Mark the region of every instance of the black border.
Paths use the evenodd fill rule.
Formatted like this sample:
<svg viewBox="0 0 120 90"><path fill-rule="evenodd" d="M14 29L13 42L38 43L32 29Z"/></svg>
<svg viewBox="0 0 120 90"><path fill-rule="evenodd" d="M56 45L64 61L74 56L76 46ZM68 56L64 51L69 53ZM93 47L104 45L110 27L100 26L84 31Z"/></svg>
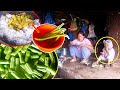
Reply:
<svg viewBox="0 0 120 90"><path fill-rule="evenodd" d="M119 1L113 0L4 0L0 1L0 10L64 10L62 11L66 10L69 11L67 10L71 10L76 11L74 10L81 11L117 11L115 10L119 11L120 9Z"/></svg>
<svg viewBox="0 0 120 90"><path fill-rule="evenodd" d="M39 79L41 80L35 79L30 80L26 79L21 79L17 80L16 78L16 80L8 79L1 79L0 82L1 80L0 84L2 88L3 86L6 90L6 88L11 89L26 89L28 90L29 88L34 90L39 89L47 89L51 90L52 89L58 90L62 89L60 90L67 89L65 90L74 89L72 90L81 89L87 89L91 90L89 89L102 90L107 89L107 90L111 89L116 90L114 89L118 86L119 88L119 79Z"/></svg>
<svg viewBox="0 0 120 90"><path fill-rule="evenodd" d="M56 1L50 0L3 0L5 1L0 1L0 10L30 10L39 11L39 10L43 11L47 10L51 10L70 11L68 10L75 11L119 11L120 9L120 5L118 1L114 0L99 0L101 1L95 0L70 0L54 0ZM93 79L95 80L87 79L64 79L42 80L5 80L1 79L0 82L1 86L4 85L10 84L11 88L16 87L16 83L18 85L17 88L24 88L24 86L28 86L26 87L29 88L34 87L34 89L35 90L35 88L42 89L40 88L46 89L44 88L55 89L60 89L60 88L64 89L64 86L67 86L67 88L71 88L73 86L75 90L76 86L78 89L86 89L88 86L89 90L91 86L92 89L96 88L97 89L101 87L102 89L105 86L109 87L107 89L110 87L114 87L113 88L119 84L119 83L116 84L116 80L112 79L112 81L100 79L99 80ZM115 84L115 86L113 86L114 84Z"/></svg>

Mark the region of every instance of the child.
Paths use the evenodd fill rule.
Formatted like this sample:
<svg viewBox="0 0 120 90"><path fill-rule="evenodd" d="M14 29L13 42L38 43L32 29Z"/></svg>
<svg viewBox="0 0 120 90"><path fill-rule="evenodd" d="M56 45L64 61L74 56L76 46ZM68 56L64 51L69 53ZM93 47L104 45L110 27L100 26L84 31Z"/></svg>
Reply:
<svg viewBox="0 0 120 90"><path fill-rule="evenodd" d="M104 43L104 47L102 51L101 53L100 51L100 55L98 59L99 61L102 60L102 62L108 62L108 64L112 65L110 63L114 60L115 52L115 50L113 48L113 44L111 40L109 38L108 40L104 40L103 43ZM91 67L95 67L100 64L99 63L98 61L97 61L91 65L93 66Z"/></svg>

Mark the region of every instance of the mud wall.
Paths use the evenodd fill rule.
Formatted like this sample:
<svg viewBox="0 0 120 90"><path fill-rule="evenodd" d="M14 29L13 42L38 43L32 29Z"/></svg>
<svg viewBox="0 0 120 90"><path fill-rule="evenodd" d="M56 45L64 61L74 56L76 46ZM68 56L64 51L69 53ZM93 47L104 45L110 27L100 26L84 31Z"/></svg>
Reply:
<svg viewBox="0 0 120 90"><path fill-rule="evenodd" d="M118 12L111 12L113 13L109 13L109 15L107 19L107 27L108 35L112 37L118 42L118 43L120 47L120 13ZM120 52L119 50L118 52L118 47L114 41L113 44L114 42L114 47L116 51L116 53ZM119 56L119 58L120 58L120 57Z"/></svg>

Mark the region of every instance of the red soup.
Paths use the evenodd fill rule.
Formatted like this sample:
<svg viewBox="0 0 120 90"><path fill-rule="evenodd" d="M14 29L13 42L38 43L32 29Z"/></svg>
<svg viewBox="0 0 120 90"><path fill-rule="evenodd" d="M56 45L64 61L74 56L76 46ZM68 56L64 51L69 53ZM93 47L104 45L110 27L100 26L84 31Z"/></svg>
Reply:
<svg viewBox="0 0 120 90"><path fill-rule="evenodd" d="M65 38L66 37L62 36L56 41L54 40L57 38L54 38L42 41L35 40L35 38L39 38L43 36L44 36L44 35L49 33L55 29L56 29L57 26L52 24L47 23L45 24L41 24L38 28L37 26L37 30L35 29L33 33L33 37L32 35L33 39L33 41L38 47L41 51L46 52L52 52L59 48L63 45Z"/></svg>

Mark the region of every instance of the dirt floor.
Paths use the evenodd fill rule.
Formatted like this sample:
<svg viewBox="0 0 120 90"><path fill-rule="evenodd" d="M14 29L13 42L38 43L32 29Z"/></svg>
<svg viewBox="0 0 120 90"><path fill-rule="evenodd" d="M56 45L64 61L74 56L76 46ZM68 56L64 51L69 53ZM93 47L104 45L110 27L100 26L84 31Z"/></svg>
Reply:
<svg viewBox="0 0 120 90"><path fill-rule="evenodd" d="M70 62L70 59L68 59L63 63L63 67L62 67L58 69L58 74L57 72L56 78L58 77L62 79L120 79L120 59L119 59L114 63L112 67L108 66L99 68L92 68L91 65L87 66L80 63L80 61L72 62ZM96 58L91 58L91 61L94 61L95 59Z"/></svg>

